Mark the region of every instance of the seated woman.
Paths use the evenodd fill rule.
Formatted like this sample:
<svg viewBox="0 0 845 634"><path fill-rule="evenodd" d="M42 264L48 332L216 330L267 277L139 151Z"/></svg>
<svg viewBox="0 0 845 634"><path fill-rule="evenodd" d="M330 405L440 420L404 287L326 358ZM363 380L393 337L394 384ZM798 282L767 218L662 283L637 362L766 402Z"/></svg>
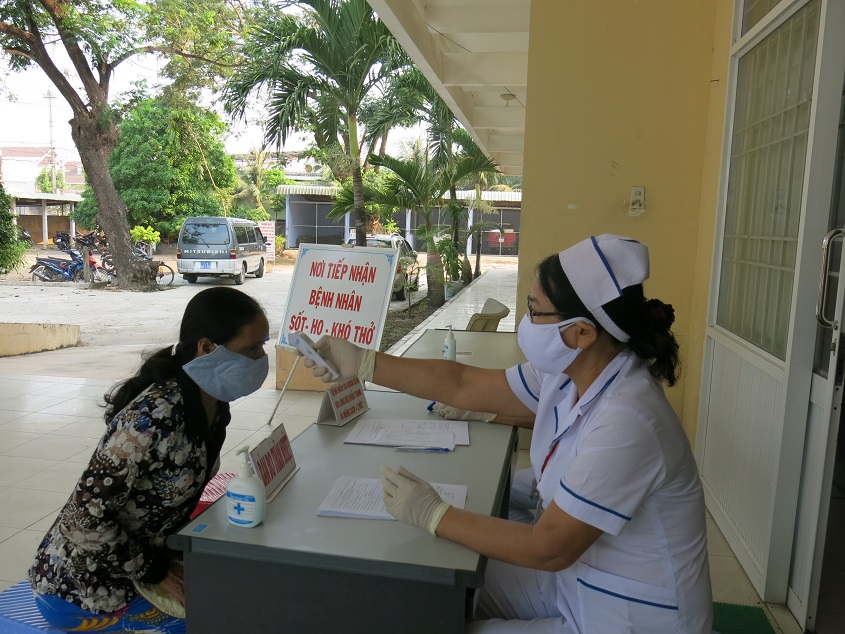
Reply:
<svg viewBox="0 0 845 634"><path fill-rule="evenodd" d="M260 388L268 373L268 358L263 348L270 335L268 321L260 305L251 297L232 288L218 287L200 292L189 301L181 323L179 341L148 357L135 376L119 384L106 396L105 432L70 497L40 545L29 576L39 610L50 624L67 631L82 630L104 632L139 630L173 633L185 631L182 564L164 542L188 520L205 487L216 471L230 416L228 403ZM154 598L165 596L171 605L167 615L155 607L138 592Z"/></svg>
<svg viewBox="0 0 845 634"><path fill-rule="evenodd" d="M381 468L386 508L398 519L465 546L490 558L470 632L663 633L710 633L712 605L707 549L703 492L686 435L660 384L677 381L678 346L670 329L675 317L671 306L644 297L642 283L650 274L647 247L632 239L605 235L591 238L545 259L539 267L517 337L528 362L505 370L480 369L451 361L408 359L361 349L342 339L327 337L317 343L318 352L335 364L343 378L356 375L375 383L472 412L488 412L503 420L534 420L530 455L539 504L533 523L500 519L451 507L423 480L404 469Z"/></svg>

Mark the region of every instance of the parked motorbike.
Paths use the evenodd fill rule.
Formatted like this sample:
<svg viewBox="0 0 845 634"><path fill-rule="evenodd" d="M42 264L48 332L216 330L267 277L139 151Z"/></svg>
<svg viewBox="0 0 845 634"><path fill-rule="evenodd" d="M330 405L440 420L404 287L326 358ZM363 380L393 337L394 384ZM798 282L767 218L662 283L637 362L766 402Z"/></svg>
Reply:
<svg viewBox="0 0 845 634"><path fill-rule="evenodd" d="M32 247L33 241L30 232L26 229L22 227L18 226L18 240L25 243L28 247Z"/></svg>
<svg viewBox="0 0 845 634"><path fill-rule="evenodd" d="M68 232L62 231L56 231L56 232L53 238L54 243L60 250L65 251L71 249L71 238Z"/></svg>
<svg viewBox="0 0 845 634"><path fill-rule="evenodd" d="M30 269L31 277L32 281L58 282L69 281L74 281L78 273L79 269L75 261L58 258L37 257L35 263Z"/></svg>
<svg viewBox="0 0 845 634"><path fill-rule="evenodd" d="M84 281L84 267L82 255L78 250L67 250L66 253L70 256L70 260L54 257L37 257L36 262L31 268L32 281L46 281L55 282L68 281L79 282ZM88 253L89 277L88 282L103 282L110 281L112 276L105 268L98 264L90 252Z"/></svg>
<svg viewBox="0 0 845 634"><path fill-rule="evenodd" d="M76 233L74 239L77 249L86 246L95 251L105 243L98 231L94 230L87 233Z"/></svg>

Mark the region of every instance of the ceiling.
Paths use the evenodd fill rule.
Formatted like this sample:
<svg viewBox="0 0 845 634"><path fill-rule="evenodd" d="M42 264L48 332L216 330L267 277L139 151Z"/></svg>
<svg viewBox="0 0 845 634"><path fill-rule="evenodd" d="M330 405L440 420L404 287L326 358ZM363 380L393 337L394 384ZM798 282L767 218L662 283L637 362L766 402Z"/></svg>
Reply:
<svg viewBox="0 0 845 634"><path fill-rule="evenodd" d="M483 150L498 163L505 174L522 174L527 78L530 0L367 0L373 8Z"/></svg>

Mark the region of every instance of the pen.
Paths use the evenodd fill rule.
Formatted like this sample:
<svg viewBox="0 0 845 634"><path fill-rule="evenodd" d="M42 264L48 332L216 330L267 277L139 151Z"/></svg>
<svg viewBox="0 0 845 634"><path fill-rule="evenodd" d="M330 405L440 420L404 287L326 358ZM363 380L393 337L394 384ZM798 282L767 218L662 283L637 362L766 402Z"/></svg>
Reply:
<svg viewBox="0 0 845 634"><path fill-rule="evenodd" d="M435 405L436 405L436 401L432 401L427 407L428 412L432 412Z"/></svg>
<svg viewBox="0 0 845 634"><path fill-rule="evenodd" d="M452 451L451 449L446 447L432 447L410 446L399 446L395 447L395 451L406 452L435 452L439 453Z"/></svg>

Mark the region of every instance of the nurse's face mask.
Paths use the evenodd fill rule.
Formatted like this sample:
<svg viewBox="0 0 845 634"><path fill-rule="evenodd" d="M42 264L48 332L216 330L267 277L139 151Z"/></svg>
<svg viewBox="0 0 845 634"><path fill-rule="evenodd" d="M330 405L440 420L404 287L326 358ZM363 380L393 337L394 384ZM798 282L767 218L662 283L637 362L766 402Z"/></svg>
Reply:
<svg viewBox="0 0 845 634"><path fill-rule="evenodd" d="M529 308L529 312L522 319L518 328L518 343L527 360L531 363L533 367L543 372L551 374L561 374L575 360L581 351L581 348L571 348L564 343L562 332L579 321L590 321L581 317L577 317L559 322L547 324L537 324L532 322L533 317L545 315L555 315L559 313L539 313Z"/></svg>
<svg viewBox="0 0 845 634"><path fill-rule="evenodd" d="M268 375L269 367L269 357L265 354L255 359L231 351L222 345L217 345L216 349L208 354L195 358L183 366L183 370L201 389L214 398L220 401L230 402L254 392L259 389Z"/></svg>

